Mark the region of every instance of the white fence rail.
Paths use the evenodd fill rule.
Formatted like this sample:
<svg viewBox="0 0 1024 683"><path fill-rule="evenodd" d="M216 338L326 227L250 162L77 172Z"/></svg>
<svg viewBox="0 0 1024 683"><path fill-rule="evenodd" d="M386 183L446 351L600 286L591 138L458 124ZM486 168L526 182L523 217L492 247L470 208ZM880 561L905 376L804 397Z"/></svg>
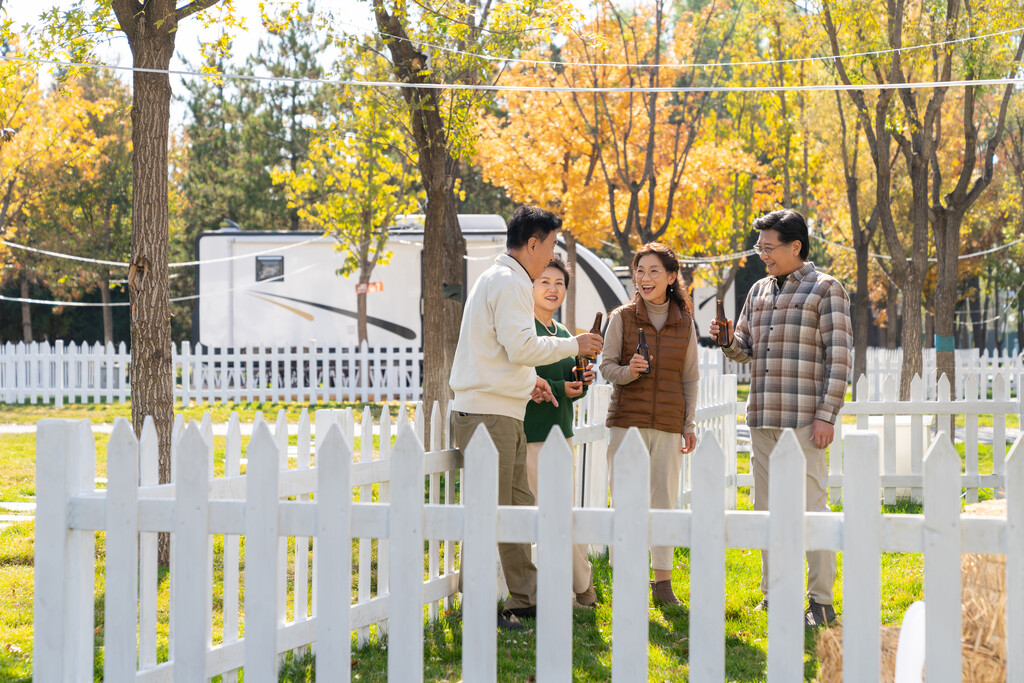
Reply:
<svg viewBox="0 0 1024 683"><path fill-rule="evenodd" d="M804 513L804 460L795 438L787 433L771 457L771 507L768 512L726 511L726 459L713 436L702 437L692 463L690 510L649 511L649 457L637 432L631 432L616 456L616 509L573 508L566 484L572 474L572 456L562 439L549 440L542 453L538 507L498 507L496 497L497 460L486 432L479 432L467 448L461 504L423 502L430 475L453 474L463 461L456 450L425 451L410 424L401 424L396 445L377 460L355 462L340 418L324 415L330 429L317 439L315 467L282 468L288 443L259 420L248 443L245 475L209 476L213 464L209 425L188 424L176 443L176 484L152 486L156 441L150 425L138 442L127 422L119 420L107 446L108 488L93 491L95 447L88 423L43 419L38 428L34 676L39 680L90 680L93 675L94 530L106 531L104 674L105 680L198 681L243 668L247 681L275 681L281 653L313 646L320 680L348 681L352 632L374 623L387 622L390 680L423 680L423 607L454 595L455 575L424 572L424 542L460 543L463 578L462 678L474 681L496 680L495 544L499 541L538 543L537 681L564 681L572 677L571 545L575 542L617 547L613 587L612 680L647 680L648 544L690 547L690 680L721 682L725 672L725 549L772 548L767 677L772 682L804 678L803 555L808 548L844 552L844 678L855 681L880 679L880 552L923 553L927 681L959 681L961 668L960 554L1005 553L1007 577L1024 574L1024 439L1018 439L1006 461L1007 518L960 518L960 460L947 439L937 439L923 460L924 515L880 515L879 440L873 433L846 432L843 452L863 465L846 471L844 513ZM211 613L213 535L222 535L234 544L244 535L245 594L225 574L224 629L213 631ZM171 533L170 641L167 661L155 661L155 532ZM350 570L357 538L386 543L377 597L352 602ZM306 554L313 538L312 577L296 577L294 618L286 618L287 567L281 564L281 547L291 537ZM1006 604L1007 642L1018 642L1024 616L1024 582L1009 581ZM390 480L390 499L352 501L351 489ZM1024 680L1024 649L1007 647L1008 680ZM244 637L238 636L238 601L244 600ZM225 564L238 564L238 554L225 543Z"/></svg>
<svg viewBox="0 0 1024 683"><path fill-rule="evenodd" d="M421 350L412 348L325 348L215 349L183 343L172 348L176 399L183 405L231 401L238 403L297 400L312 402L349 400L353 401L418 400L421 396ZM124 345L78 345L57 343L7 344L0 348L0 399L6 403L49 403L124 402L130 395L130 354Z"/></svg>

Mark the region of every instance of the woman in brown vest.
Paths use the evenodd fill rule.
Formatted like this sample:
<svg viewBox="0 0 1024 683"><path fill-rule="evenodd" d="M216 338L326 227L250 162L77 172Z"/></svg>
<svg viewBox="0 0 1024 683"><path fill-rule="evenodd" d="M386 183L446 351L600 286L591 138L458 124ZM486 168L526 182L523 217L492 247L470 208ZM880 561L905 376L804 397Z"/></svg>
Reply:
<svg viewBox="0 0 1024 683"><path fill-rule="evenodd" d="M636 293L633 300L617 309L610 316L600 368L601 374L614 387L606 424L610 428L609 471L614 493L613 463L615 454L630 427L637 427L651 456L650 479L650 508L655 509L673 509L677 503L683 454L691 452L696 444L694 417L699 373L697 343L692 304L679 279L679 263L672 249L661 243L648 243L635 253L632 264ZM651 547L651 564L655 577L651 584L654 604L680 605L671 585L674 547ZM650 364L637 350L641 328L649 348Z"/></svg>

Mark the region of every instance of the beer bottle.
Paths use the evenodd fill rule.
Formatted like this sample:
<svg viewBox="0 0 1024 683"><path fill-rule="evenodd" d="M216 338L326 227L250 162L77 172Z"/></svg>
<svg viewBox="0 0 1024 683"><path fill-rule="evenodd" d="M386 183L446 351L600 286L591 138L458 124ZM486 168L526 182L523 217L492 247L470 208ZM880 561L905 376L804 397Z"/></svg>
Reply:
<svg viewBox="0 0 1024 683"><path fill-rule="evenodd" d="M584 381L585 385L584 375L588 363L592 363L596 358L594 355L586 354L582 354L576 357L576 363L575 372L580 381ZM603 315L599 310L596 315L593 327L589 331L594 334L601 335L601 326Z"/></svg>
<svg viewBox="0 0 1024 683"><path fill-rule="evenodd" d="M641 326L638 330L639 340L636 353L640 355L647 361L648 365L647 369L643 370L640 374L650 374L650 356L649 349L645 337L644 329Z"/></svg>
<svg viewBox="0 0 1024 683"><path fill-rule="evenodd" d="M726 317L724 304L721 299L717 299L717 311L715 321L719 328L717 339L717 345L720 347L725 347L729 345L729 336L728 321Z"/></svg>

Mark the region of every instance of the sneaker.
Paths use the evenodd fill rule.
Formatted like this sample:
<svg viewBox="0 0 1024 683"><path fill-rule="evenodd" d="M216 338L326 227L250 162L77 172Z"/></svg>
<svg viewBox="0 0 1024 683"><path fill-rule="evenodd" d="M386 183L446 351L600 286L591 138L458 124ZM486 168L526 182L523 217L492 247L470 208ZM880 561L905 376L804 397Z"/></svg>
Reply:
<svg viewBox="0 0 1024 683"><path fill-rule="evenodd" d="M518 618L507 610L497 612L497 627L499 631L508 631L523 630L524 626L519 622Z"/></svg>
<svg viewBox="0 0 1024 683"><path fill-rule="evenodd" d="M805 614L805 620L806 626L813 628L828 626L836 621L836 615L832 604L821 604L810 598L808 608Z"/></svg>
<svg viewBox="0 0 1024 683"><path fill-rule="evenodd" d="M682 604L675 595L672 589L670 580L660 581L661 582L650 581L653 602L655 605L678 606Z"/></svg>
<svg viewBox="0 0 1024 683"><path fill-rule="evenodd" d="M590 608L594 607L597 603L596 589L592 581L590 585L584 592L574 594L574 606Z"/></svg>
<svg viewBox="0 0 1024 683"><path fill-rule="evenodd" d="M767 614L768 610L768 602L767 598L763 598L754 608L753 612L763 612Z"/></svg>
<svg viewBox="0 0 1024 683"><path fill-rule="evenodd" d="M513 608L506 608L503 613L513 615L520 620L525 619L536 619L536 605L532 605L527 607Z"/></svg>

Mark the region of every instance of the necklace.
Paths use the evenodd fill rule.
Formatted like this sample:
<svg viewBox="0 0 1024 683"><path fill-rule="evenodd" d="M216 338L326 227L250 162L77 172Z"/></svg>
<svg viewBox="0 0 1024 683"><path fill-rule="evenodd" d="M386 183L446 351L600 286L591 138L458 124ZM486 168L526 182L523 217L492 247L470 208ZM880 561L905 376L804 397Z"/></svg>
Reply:
<svg viewBox="0 0 1024 683"><path fill-rule="evenodd" d="M552 327L548 327L545 323L535 316L535 318L544 328L551 336L557 336L557 324L553 322Z"/></svg>

